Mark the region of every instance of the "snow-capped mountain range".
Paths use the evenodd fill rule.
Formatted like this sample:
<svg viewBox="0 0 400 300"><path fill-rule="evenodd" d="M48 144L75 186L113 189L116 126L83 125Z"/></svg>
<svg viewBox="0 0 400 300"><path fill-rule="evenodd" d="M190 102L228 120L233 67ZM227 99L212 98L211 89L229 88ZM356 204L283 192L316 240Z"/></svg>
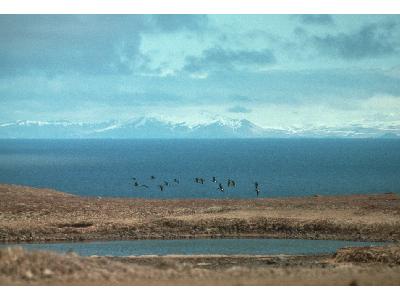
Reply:
<svg viewBox="0 0 400 300"><path fill-rule="evenodd" d="M151 117L151 118L140 117L129 121L122 122L118 121L112 121L93 123L61 121L20 121L4 123L0 123L0 138L122 138L285 138L295 137L351 138L400 138L400 126L382 126L370 127L354 124L350 126L336 127L325 127L321 126L305 128L298 128L294 127L282 129L280 128L263 128L245 119L218 119L205 123L194 125L189 125L185 123L175 123Z"/></svg>

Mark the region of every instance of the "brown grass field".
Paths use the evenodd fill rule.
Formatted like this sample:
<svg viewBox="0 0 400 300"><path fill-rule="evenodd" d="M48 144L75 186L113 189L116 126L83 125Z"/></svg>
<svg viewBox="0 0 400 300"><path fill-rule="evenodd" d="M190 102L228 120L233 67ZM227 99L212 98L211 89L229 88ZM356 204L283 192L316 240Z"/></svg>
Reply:
<svg viewBox="0 0 400 300"><path fill-rule="evenodd" d="M334 285L400 285L400 248L397 243L400 238L400 197L391 193L376 195L324 196L289 198L240 200L219 200L215 199L199 200L158 200L81 197L52 190L2 184L0 188L0 242L29 242L79 240L148 239L246 237L324 239L339 239L395 242L393 246L369 248L347 248L340 250L333 256L217 256L213 255L148 257L81 257L71 254L66 255L22 250L17 248L0 250L0 284L78 284L101 285L105 284L162 285Z"/></svg>
<svg viewBox="0 0 400 300"><path fill-rule="evenodd" d="M400 275L399 246L364 248L347 248L332 256L245 256L239 255L235 256L213 255L114 257L81 257L74 254L60 254L36 251L29 252L18 248L6 248L0 250L0 283L4 285L400 285Z"/></svg>
<svg viewBox="0 0 400 300"><path fill-rule="evenodd" d="M77 196L46 189L42 189L2 184L0 188L0 242L83 240L142 239L163 239L209 237L269 237L319 239L336 239L382 241L398 241L400 237L400 197L395 194L336 196L318 196L298 198L259 199L249 200L156 200L105 198L101 199Z"/></svg>

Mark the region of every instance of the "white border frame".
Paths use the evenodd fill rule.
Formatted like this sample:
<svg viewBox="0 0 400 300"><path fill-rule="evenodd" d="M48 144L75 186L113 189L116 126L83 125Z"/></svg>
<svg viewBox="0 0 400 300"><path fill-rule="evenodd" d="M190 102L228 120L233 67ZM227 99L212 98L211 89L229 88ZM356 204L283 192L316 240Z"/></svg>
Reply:
<svg viewBox="0 0 400 300"><path fill-rule="evenodd" d="M342 14L400 14L400 1L396 0L281 0L0 0L0 12L6 14L23 13L21 14L32 13L63 14L67 13L94 14L156 14L161 13L166 14L175 13L204 14L260 14L314 14L319 13Z"/></svg>
<svg viewBox="0 0 400 300"><path fill-rule="evenodd" d="M78 14L167 14L171 13L208 14L313 14L319 13L342 14L400 14L400 0L274 0L133 0L0 0L0 14ZM39 299L43 300L56 298L65 299L78 298L113 299L124 298L176 300L181 299L237 299L241 300L251 298L273 299L320 300L322 296L327 300L348 299L356 299L371 300L399 294L400 288L396 287L278 287L189 287L133 287L103 287L99 288L81 287L0 287L1 293L4 299Z"/></svg>

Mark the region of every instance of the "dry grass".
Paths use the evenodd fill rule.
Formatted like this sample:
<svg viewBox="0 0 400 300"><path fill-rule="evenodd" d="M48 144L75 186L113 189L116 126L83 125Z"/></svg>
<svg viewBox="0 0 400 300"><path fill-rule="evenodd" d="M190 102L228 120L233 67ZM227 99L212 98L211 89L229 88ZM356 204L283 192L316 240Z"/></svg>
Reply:
<svg viewBox="0 0 400 300"><path fill-rule="evenodd" d="M337 196L327 196L291 198L241 200L219 200L214 199L200 200L159 200L80 197L51 190L3 184L0 188L0 241L94 240L99 239L133 239L217 237L270 237L320 239L348 239L357 240L396 241L400 240L400 198L394 194Z"/></svg>
<svg viewBox="0 0 400 300"><path fill-rule="evenodd" d="M340 262L368 263L375 262L379 263L383 263L393 265L400 265L400 245L390 245L392 246L376 247L351 247L345 248L338 250L335 256L335 261Z"/></svg>
<svg viewBox="0 0 400 300"><path fill-rule="evenodd" d="M0 249L0 284L5 285L400 285L400 266L383 263L360 263L338 262L329 257L297 256L169 256L160 257L154 256L113 258L109 257L80 257L73 254L57 254L49 252L27 251L17 248Z"/></svg>
<svg viewBox="0 0 400 300"><path fill-rule="evenodd" d="M263 237L400 241L400 199L396 194L337 196L244 200L190 200L101 199L77 196L46 189L40 189L11 185L0 185L0 241L36 241L114 239L225 237ZM340 249L335 256L180 256L114 257L80 257L73 254L65 255L47 252L27 251L17 248L0 249L0 284L40 285L350 285L400 285L400 246L389 247L355 248Z"/></svg>

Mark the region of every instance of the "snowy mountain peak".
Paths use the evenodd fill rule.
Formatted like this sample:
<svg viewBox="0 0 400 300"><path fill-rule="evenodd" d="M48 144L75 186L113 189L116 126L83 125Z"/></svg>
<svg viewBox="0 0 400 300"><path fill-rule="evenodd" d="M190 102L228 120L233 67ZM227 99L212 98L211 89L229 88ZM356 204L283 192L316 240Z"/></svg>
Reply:
<svg viewBox="0 0 400 300"><path fill-rule="evenodd" d="M312 138L316 137L357 138L400 138L400 126L381 127L383 126L368 127L359 124L337 127L317 126L313 127L263 128L246 119L232 119L219 117L207 122L191 126L182 122L173 122L154 117L139 117L122 122L114 120L100 123L60 121L43 121L21 120L10 122L0 123L0 138L265 138L272 137L276 138L305 137Z"/></svg>

